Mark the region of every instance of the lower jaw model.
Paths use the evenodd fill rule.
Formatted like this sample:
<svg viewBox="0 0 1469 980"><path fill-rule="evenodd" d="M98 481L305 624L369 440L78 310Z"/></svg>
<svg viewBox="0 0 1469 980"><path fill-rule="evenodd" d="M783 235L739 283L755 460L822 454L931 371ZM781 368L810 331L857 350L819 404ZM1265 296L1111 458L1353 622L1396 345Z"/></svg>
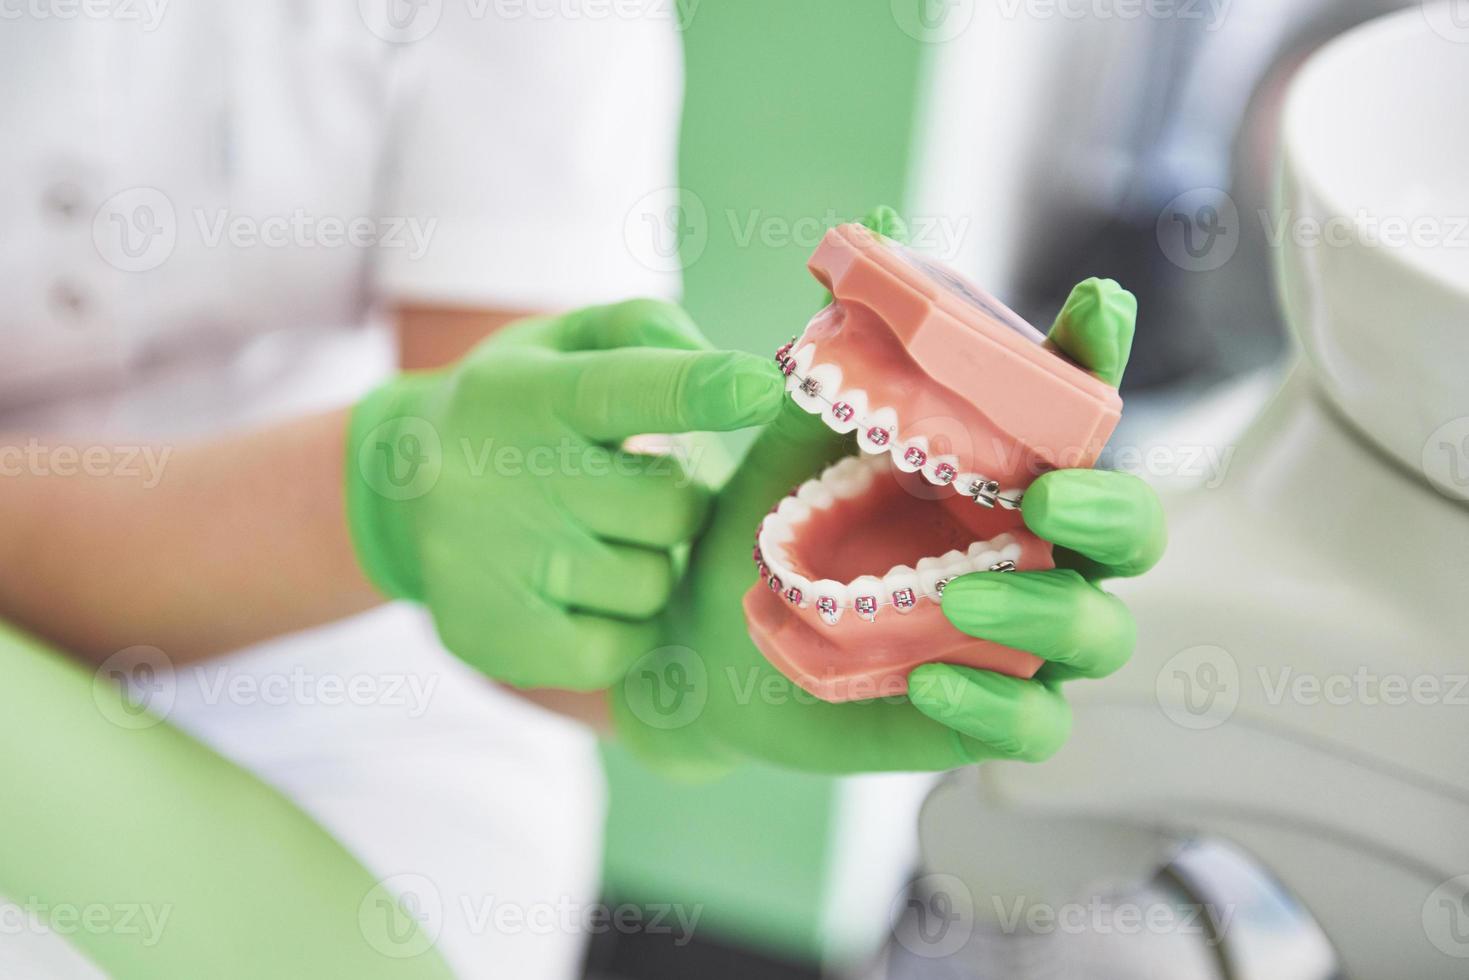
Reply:
<svg viewBox="0 0 1469 980"><path fill-rule="evenodd" d="M768 660L802 688L827 701L846 701L904 694L909 671L922 663L947 662L1029 678L1043 662L1034 655L959 633L943 615L939 604L946 584L960 574L1053 568L1051 546L1025 529L1019 508L1025 487L1048 468L1091 465L1121 414L1116 392L1041 343L1044 337L991 297L947 270L856 224L831 230L811 258L811 271L833 292L833 302L814 317L801 337L776 352L792 399L837 432L853 434L857 453L840 460L778 501L758 528L753 556L759 577L743 599L750 636Z"/></svg>

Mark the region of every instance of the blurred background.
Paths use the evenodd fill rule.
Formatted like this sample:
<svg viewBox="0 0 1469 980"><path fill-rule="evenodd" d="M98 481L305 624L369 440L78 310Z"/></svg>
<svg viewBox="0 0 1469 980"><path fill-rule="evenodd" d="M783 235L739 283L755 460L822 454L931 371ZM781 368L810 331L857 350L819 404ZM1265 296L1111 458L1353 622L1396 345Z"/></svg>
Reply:
<svg viewBox="0 0 1469 980"><path fill-rule="evenodd" d="M1288 347L1272 288L1269 209L1280 98L1294 69L1313 49L1356 23L1411 3L1355 0L1160 0L1146 4L1028 0L893 0L889 2L685 0L681 5L687 77L681 152L681 207L658 217L680 239L686 305L717 345L767 352L800 331L819 299L804 263L825 227L890 202L907 216L914 244L954 264L1044 330L1074 282L1091 275L1115 277L1139 297L1138 333L1123 393L1129 407L1117 440L1144 446L1175 426L1223 446L1236 436L1278 384ZM917 809L932 781L926 777L815 778L751 765L715 783L691 787L666 783L613 746L604 753L612 793L604 881L608 902L681 903L702 912L689 945L646 932L597 936L589 953L588 974L599 978L856 976L877 956L916 860ZM1172 487L1208 478L1202 471L1156 477Z"/></svg>

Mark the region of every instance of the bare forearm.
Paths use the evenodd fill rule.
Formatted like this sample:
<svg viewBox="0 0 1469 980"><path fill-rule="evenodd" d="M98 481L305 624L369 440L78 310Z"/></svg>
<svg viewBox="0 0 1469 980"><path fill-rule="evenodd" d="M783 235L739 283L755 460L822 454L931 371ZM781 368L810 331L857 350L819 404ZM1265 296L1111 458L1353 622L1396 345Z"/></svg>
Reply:
<svg viewBox="0 0 1469 980"><path fill-rule="evenodd" d="M41 450L27 447L28 463L7 466L0 484L0 615L88 659L99 660L128 645L153 644L181 663L365 610L380 599L357 567L344 515L342 467L346 410L200 444L153 447L143 477L44 462L72 458L63 445L86 451L76 440L40 442ZM3 441L25 447L26 438Z"/></svg>

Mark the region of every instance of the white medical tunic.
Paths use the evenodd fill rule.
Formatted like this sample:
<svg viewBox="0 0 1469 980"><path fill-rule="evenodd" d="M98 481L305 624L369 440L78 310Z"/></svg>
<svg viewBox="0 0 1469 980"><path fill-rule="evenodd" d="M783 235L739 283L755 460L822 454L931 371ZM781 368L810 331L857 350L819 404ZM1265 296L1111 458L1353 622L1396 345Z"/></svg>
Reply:
<svg viewBox="0 0 1469 980"><path fill-rule="evenodd" d="M672 195L682 65L671 2L564 3L545 0L92 0L76 3L0 0L0 270L0 431L63 434L112 445L183 440L346 403L392 371L395 349L382 311L397 302L508 309L554 308L676 290L676 262L656 238ZM573 977L582 953L578 922L596 897L604 794L591 735L500 691L446 654L420 610L394 605L177 672L162 706L171 719L285 791L406 899L462 977Z"/></svg>

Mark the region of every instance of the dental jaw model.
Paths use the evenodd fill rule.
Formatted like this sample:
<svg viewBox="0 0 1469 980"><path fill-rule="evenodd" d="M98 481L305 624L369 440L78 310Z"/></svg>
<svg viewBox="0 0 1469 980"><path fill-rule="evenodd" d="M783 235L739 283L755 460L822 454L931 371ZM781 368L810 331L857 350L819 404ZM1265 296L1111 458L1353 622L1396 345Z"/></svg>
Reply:
<svg viewBox="0 0 1469 980"><path fill-rule="evenodd" d="M948 662L1029 678L1042 664L1036 656L964 635L950 625L939 608L944 586L960 574L1053 568L1050 545L1026 531L1019 510L1024 491L1035 478L1050 469L1092 465L1121 414L1117 392L1044 345L1044 336L1004 306L954 273L859 225L850 224L829 231L808 264L813 274L832 292L834 301L813 318L802 336L776 353L792 399L837 432L854 434L858 449L779 500L758 529L754 554L759 579L743 599L750 636L769 661L800 686L826 701L844 701L903 694L910 670L923 663Z"/></svg>

